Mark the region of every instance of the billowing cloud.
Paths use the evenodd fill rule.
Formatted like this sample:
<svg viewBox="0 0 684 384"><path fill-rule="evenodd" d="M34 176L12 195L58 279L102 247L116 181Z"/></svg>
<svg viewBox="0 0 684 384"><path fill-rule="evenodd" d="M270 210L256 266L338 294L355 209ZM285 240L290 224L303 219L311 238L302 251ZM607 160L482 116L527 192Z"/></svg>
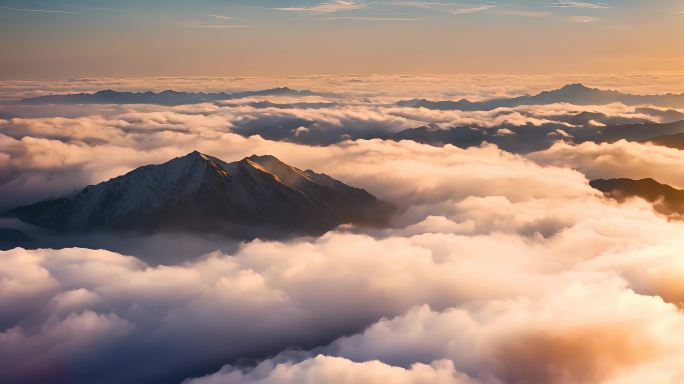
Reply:
<svg viewBox="0 0 684 384"><path fill-rule="evenodd" d="M187 381L186 384L246 384L250 383L299 384L329 383L352 384L360 383L369 384L381 384L390 382L400 384L475 384L465 375L455 371L452 363L446 360L428 364L417 363L407 369L382 363L378 361L356 362L343 358L321 355L296 363L289 362L275 363L270 360L262 363L256 368L247 372L229 367L222 371L213 375Z"/></svg>
<svg viewBox="0 0 684 384"><path fill-rule="evenodd" d="M189 383L290 383L292 375L303 376L302 371L315 376L334 372L336 365L350 364L348 360L366 362L349 368L348 375L364 383L364 369L373 370L376 380L388 380L396 373L398 382L423 382L414 377L419 370L435 383L638 383L640 379L649 382L681 378L682 374L673 364L683 360L682 347L669 336L682 333L684 322L676 307L651 297L640 296L625 290L617 283L597 284L577 284L537 300L518 299L484 302L438 312L426 306L417 307L402 316L377 322L362 333L342 338L314 353L329 354L306 358L298 363L289 362L287 354L265 362L246 372L227 366L220 372Z"/></svg>
<svg viewBox="0 0 684 384"><path fill-rule="evenodd" d="M667 184L680 188L684 187L684 179L678 170L681 163L684 159L684 152L675 149L648 144L631 142L622 140L615 143L604 143L598 144L589 142L578 145L572 145L565 143L557 143L548 149L543 151L533 153L527 156L542 164L550 164L579 170L592 179L621 177L630 178L653 178Z"/></svg>
<svg viewBox="0 0 684 384"><path fill-rule="evenodd" d="M684 186L678 171L683 160L679 150L632 142L573 144L561 141L542 151L517 156L488 143L466 149L373 138L337 141L325 147L265 138L279 124L295 137L382 134L422 125L490 124L500 137L515 139L516 123L538 128L550 122L560 123L555 140L566 140L567 117L585 113L605 125L608 118L659 121L674 112L651 107L548 105L469 113L394 107L397 95L250 99L182 106L89 106L60 115L52 106L41 112L17 109L0 120L0 192L5 204L56 195L197 149L229 161L253 154L272 154L297 167L322 172L399 205L400 210L387 228L342 227L321 237L233 244L227 248L209 239L154 235L122 252L81 248L27 250L18 248L0 254L0 382L100 382L285 383L422 383L477 384L530 383L625 383L678 382L684 378L684 318L678 307L684 300L684 270L678 254L684 245L684 223L663 218L645 200L611 201L589 186L588 179L599 177L652 177L676 186ZM183 249L201 243L206 252L179 257Z"/></svg>
<svg viewBox="0 0 684 384"><path fill-rule="evenodd" d="M141 165L162 162L179 155L198 149L232 160L253 152L284 153L284 160L289 160L292 145L276 144L268 140L274 140L316 145L330 145L348 140L382 138L404 130L428 125L442 129L454 127L480 127L492 130L475 132L483 138L513 151L521 140L533 150L545 148L559 140L573 138L565 129L575 127L582 131L582 124L597 127L601 125L648 122L668 122L681 116L681 112L652 107L628 107L618 103L601 106L577 106L566 104L501 108L491 111L440 111L421 108L401 108L393 105L361 100L337 100L318 97L305 96L301 98L286 97L252 98L222 103L210 103L171 107L149 105L129 106L92 106L73 110L65 107L68 117L59 116L60 109L54 107L34 108L17 107L16 112L19 116L0 120L0 160L4 166L0 170L0 191L5 198L0 203L0 209L70 192L75 188L117 176ZM510 131L520 133L516 127L524 128L524 138L520 140L501 134ZM302 165L318 170L318 163Z"/></svg>
<svg viewBox="0 0 684 384"><path fill-rule="evenodd" d="M559 371L579 380L606 380L642 365L660 363L680 350L672 346L680 333L679 314L673 306L646 295L659 295L676 301L677 270L659 270L671 283L638 272L630 249L649 249L661 243L679 244L682 225L663 220L644 201L618 206L593 191L582 174L562 168L544 167L492 147L464 150L452 147L437 148L408 142L358 141L325 148L306 147L232 135L222 138L209 152L267 150L300 167L311 166L409 207L391 228L360 234L335 232L318 239L302 239L285 243L256 241L228 254L218 252L175 266L150 266L135 258L105 251L78 249L24 251L17 249L3 253L1 298L3 331L0 341L4 378L40 382L48 373L54 382L106 378L113 382L190 377L206 373L206 362L227 363L246 356L265 357L292 347L314 351L302 360L278 363L266 361L257 371L227 370L206 380L285 382L302 377L322 378L349 367L349 381L392 378L410 383L436 380L459 383L550 379ZM153 352L158 363L125 370ZM637 327L648 313L665 323L651 322L653 328ZM672 255L656 252L649 257L667 266ZM624 341L616 337L625 328L639 330ZM324 347L318 347L350 332L362 332ZM594 358L604 365L588 369ZM668 338L659 337L662 327L667 327ZM537 372L534 363L549 367ZM632 345L649 346L636 352Z"/></svg>

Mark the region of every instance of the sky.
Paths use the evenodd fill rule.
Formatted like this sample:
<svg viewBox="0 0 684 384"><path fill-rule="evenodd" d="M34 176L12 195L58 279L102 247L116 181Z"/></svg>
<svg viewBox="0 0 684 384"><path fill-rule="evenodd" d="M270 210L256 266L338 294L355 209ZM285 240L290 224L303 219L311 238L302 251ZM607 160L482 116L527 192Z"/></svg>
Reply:
<svg viewBox="0 0 684 384"><path fill-rule="evenodd" d="M45 1L0 0L0 79L60 79L109 76L126 77L168 76L254 76L336 74L405 74L512 73L539 74L562 73L635 73L676 71L684 67L684 0L604 0L600 2L583 2L543 0L480 2L472 1L452 2L447 0L311 1L226 0L170 1L49 0Z"/></svg>

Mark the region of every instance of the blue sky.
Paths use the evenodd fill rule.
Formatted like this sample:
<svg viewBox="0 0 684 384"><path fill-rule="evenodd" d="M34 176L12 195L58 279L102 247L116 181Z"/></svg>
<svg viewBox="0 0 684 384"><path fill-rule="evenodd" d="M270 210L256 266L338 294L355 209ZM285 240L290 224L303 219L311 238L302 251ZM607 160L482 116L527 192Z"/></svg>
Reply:
<svg viewBox="0 0 684 384"><path fill-rule="evenodd" d="M75 0L33 1L0 0L0 44L8 48L0 60L0 78L54 78L92 76L263 75L359 73L446 73L479 72L516 73L669 71L684 67L684 0L608 0L600 2L538 1L455 2L445 0L321 1L217 0L182 1L178 0L122 1Z"/></svg>

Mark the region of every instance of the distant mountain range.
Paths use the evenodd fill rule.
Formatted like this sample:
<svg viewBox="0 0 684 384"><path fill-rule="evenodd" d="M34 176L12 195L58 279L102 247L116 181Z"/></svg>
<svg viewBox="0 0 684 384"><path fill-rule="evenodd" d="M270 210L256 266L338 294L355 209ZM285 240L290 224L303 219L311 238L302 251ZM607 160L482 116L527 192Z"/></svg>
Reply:
<svg viewBox="0 0 684 384"><path fill-rule="evenodd" d="M347 140L379 138L389 140L410 140L433 145L451 144L463 148L490 142L509 152L526 153L545 149L560 139L573 143L592 142L614 142L622 139L641 142L650 141L655 144L684 149L684 113L674 109L642 106L635 109L637 116L611 116L596 112L584 112L568 115L544 116L554 122L538 125L519 125L504 123L495 127L467 126L454 126L446 127L433 124L387 134L387 128L381 125L368 127L362 131L344 123L337 127L318 128L314 121L298 116L265 116L233 122L232 132L245 136L259 135L269 140L288 141L311 145L328 145ZM654 105L673 108L684 107L684 94L634 95L586 87L581 84L570 84L556 90L545 91L536 95L494 99L474 103L465 99L457 101L431 101L423 99L400 101L397 105L408 107L421 107L433 109L475 111L523 105L541 105L562 102L583 105L619 102L631 105ZM42 96L23 100L19 103L38 104L125 104L138 103L176 105L236 99L247 97L281 95L287 96L330 95L284 87L256 91L207 93L166 91L160 92L121 92L106 90L93 93ZM262 100L249 103L253 108L330 108L337 104L329 102L298 102L281 104ZM657 124L639 114L648 115L663 122Z"/></svg>
<svg viewBox="0 0 684 384"><path fill-rule="evenodd" d="M568 103L578 105L600 105L618 102L628 105L654 105L675 108L684 108L684 94L637 95L588 87L582 84L569 84L559 89L541 92L535 95L526 95L509 98L498 98L481 101L472 101L465 99L454 101L433 101L425 99L414 99L398 101L395 105L405 107L420 107L438 110L485 111L503 107L514 107L524 105L545 105L557 103ZM202 92L181 92L170 90L159 92L122 92L108 89L92 93L83 93L39 96L20 100L17 103L30 104L144 104L181 105L258 96L337 96L329 93L319 93L308 90L297 90L286 87L229 93L225 92L206 93ZM327 107L327 103L308 105L304 103L304 107ZM269 102L254 105L258 107L269 107Z"/></svg>
<svg viewBox="0 0 684 384"><path fill-rule="evenodd" d="M582 84L570 84L556 90L545 91L535 95L527 95L510 98L500 98L474 102L464 99L456 101L432 101L424 99L415 99L399 101L395 104L404 107L419 107L436 110L486 111L504 107L515 107L525 105L545 105L557 103L568 103L578 105L603 105L617 102L632 106L650 104L667 107L678 108L684 108L684 94L640 95L627 94L616 91L599 89L587 87Z"/></svg>
<svg viewBox="0 0 684 384"><path fill-rule="evenodd" d="M684 190L680 190L672 187L666 184L662 184L651 178L637 180L625 178L619 178L617 179L599 179L591 181L590 185L594 188L603 192L607 196L615 199L621 201L631 197L640 197L654 204L654 208L659 212L666 215L680 215L684 214Z"/></svg>
<svg viewBox="0 0 684 384"><path fill-rule="evenodd" d="M380 225L385 223L393 208L364 190L351 187L326 175L292 167L271 156L252 156L231 163L197 152L193 152L160 165L143 166L129 173L61 198L43 201L9 210L4 215L41 227L64 233L88 233L101 231L124 232L197 232L227 235L234 238L277 237L292 235L318 235L345 223Z"/></svg>
<svg viewBox="0 0 684 384"><path fill-rule="evenodd" d="M142 104L177 105L194 104L222 100L227 100L258 96L309 96L318 94L308 90L296 90L286 87L280 87L271 89L230 93L222 92L213 93L195 92L180 92L169 90L158 92L122 92L111 90L104 90L93 93L85 93L39 96L20 100L19 103L26 104Z"/></svg>
<svg viewBox="0 0 684 384"><path fill-rule="evenodd" d="M672 123L663 124L657 123L623 124L604 126L594 126L590 125L575 127L569 127L557 124L545 124L537 126L531 124L520 126L508 124L493 128L471 127L459 127L443 128L436 126L427 126L407 129L384 137L389 140L410 140L429 145L440 146L449 144L462 148L477 146L483 143L492 143L507 151L517 153L526 153L547 148L555 142L561 139L578 144L583 142L610 143L622 140L645 142L650 141L656 144L676 147L684 144L684 120Z"/></svg>

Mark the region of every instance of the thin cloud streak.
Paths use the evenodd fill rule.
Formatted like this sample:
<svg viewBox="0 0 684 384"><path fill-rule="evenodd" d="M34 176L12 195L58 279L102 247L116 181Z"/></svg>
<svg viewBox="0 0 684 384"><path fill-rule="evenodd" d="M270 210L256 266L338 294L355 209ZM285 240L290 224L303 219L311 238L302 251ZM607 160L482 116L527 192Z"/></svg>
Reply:
<svg viewBox="0 0 684 384"><path fill-rule="evenodd" d="M251 28L251 26L245 25L189 25L184 27L189 28L196 28L215 29L236 29Z"/></svg>
<svg viewBox="0 0 684 384"><path fill-rule="evenodd" d="M553 15L549 12L543 11L517 11L511 10L509 11L503 11L497 12L497 14L505 16L524 17L547 17Z"/></svg>
<svg viewBox="0 0 684 384"><path fill-rule="evenodd" d="M24 12L45 13L50 13L71 14L76 14L78 13L73 11L55 10L35 9L23 8L19 8L3 6L0 6L0 8L11 10Z"/></svg>
<svg viewBox="0 0 684 384"><path fill-rule="evenodd" d="M393 3L388 3L389 5L407 7L421 8L441 12L443 12L455 15L479 13L497 7L492 4L485 4L467 5L451 3L417 2L395 2Z"/></svg>
<svg viewBox="0 0 684 384"><path fill-rule="evenodd" d="M210 13L209 17L212 17L216 19L223 20L231 20L235 18L231 16L218 15L212 14L211 14Z"/></svg>
<svg viewBox="0 0 684 384"><path fill-rule="evenodd" d="M348 20L369 21L418 21L421 19L413 18L407 18L385 17L365 17L359 16L357 17L333 17L318 19L324 21L339 21Z"/></svg>
<svg viewBox="0 0 684 384"><path fill-rule="evenodd" d="M589 16L572 16L568 19L573 22L578 23L582 23L586 24L587 23L591 23L601 21L601 19L595 17Z"/></svg>
<svg viewBox="0 0 684 384"><path fill-rule="evenodd" d="M308 7L287 7L273 8L281 11L298 12L302 12L316 14L320 14L333 13L352 10L362 9L368 6L364 3L360 3L349 1L335 1L337 2L326 3L322 3L314 6Z"/></svg>
<svg viewBox="0 0 684 384"><path fill-rule="evenodd" d="M551 5L551 7L566 8L572 8L593 9L606 9L610 8L608 5L600 3L579 2L571 1L560 1L562 2L557 2Z"/></svg>

